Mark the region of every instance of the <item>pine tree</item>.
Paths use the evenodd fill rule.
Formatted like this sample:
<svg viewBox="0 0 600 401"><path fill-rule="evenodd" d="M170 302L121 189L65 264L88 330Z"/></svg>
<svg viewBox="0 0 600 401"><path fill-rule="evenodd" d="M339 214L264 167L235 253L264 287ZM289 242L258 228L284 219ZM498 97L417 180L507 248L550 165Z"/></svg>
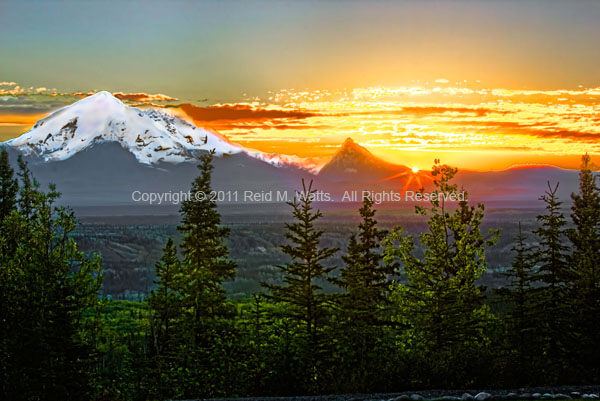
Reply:
<svg viewBox="0 0 600 401"><path fill-rule="evenodd" d="M193 182L191 190L191 198L183 202L181 210L182 222L178 228L182 235L183 268L188 278L187 288L184 289L184 295L188 298L189 306L194 312L194 320L198 321L204 317L213 317L222 312L222 307L225 301L225 295L222 285L224 281L235 277L236 264L229 259L229 253L225 240L230 232L229 228L221 225L221 217L217 210L217 206L211 184L211 175L214 168L212 164L214 151L201 156L199 168L201 173Z"/></svg>
<svg viewBox="0 0 600 401"><path fill-rule="evenodd" d="M514 368L514 380L523 384L532 384L527 382L537 369L534 364L540 342L536 340L539 323L537 316L537 303L538 289L533 286L537 279L535 255L535 249L527 244L527 239L522 231L521 222L519 222L516 243L512 250L515 255L511 267L505 272L509 280L507 287L498 290L509 307L509 312L505 318L507 334L507 344L510 351L509 361Z"/></svg>
<svg viewBox="0 0 600 401"><path fill-rule="evenodd" d="M464 381L483 376L483 369L475 372L484 365L477 364L481 357L477 352L481 352L489 341L488 330L492 317L488 307L483 302L482 290L475 282L486 269L485 247L495 244L499 235L499 230L490 230L490 237L485 240L479 228L484 217L484 205L469 206L466 190L459 191L457 185L450 183L457 170L436 161L432 172L436 189L432 194L430 211L418 206L415 211L422 216L429 215L427 232L420 235L420 241L424 249L424 258L415 256L415 246L412 235L404 235L402 228L397 226L386 241L385 259L389 264L399 258L408 283L399 285L392 295L401 310L397 318L399 323L408 325L405 336L420 354L420 363L426 362L427 375L432 381L448 385L464 385ZM461 199L454 210L447 200L451 198Z"/></svg>
<svg viewBox="0 0 600 401"><path fill-rule="evenodd" d="M151 340L152 340L154 365L156 372L154 384L158 387L156 397L165 398L173 396L173 385L169 379L171 370L175 370L176 355L179 335L178 331L182 313L180 285L182 279L181 266L173 240L169 238L163 250L163 255L160 261L156 263L157 288L149 295L148 304L151 312L150 317Z"/></svg>
<svg viewBox="0 0 600 401"><path fill-rule="evenodd" d="M181 292L182 303L185 313L183 320L184 345L180 348L178 357L187 376L184 380L184 387L178 397L189 398L222 396L230 385L232 379L230 371L234 361L231 355L233 351L233 330L232 311L227 301L225 292L222 286L225 280L234 279L236 264L229 257L229 252L225 241L229 234L229 229L221 224L221 217L217 210L216 200L211 185L212 165L214 150L201 156L199 166L200 174L192 184L190 199L184 201L181 208L182 222L178 228L182 235L182 255L183 253Z"/></svg>
<svg viewBox="0 0 600 401"><path fill-rule="evenodd" d="M95 358L90 323L90 317L99 305L98 294L102 280L101 269L99 257L86 257L78 249L72 236L77 222L72 211L55 205L58 194L52 185L47 193L40 191L25 163L21 159L19 175L22 179L17 202L18 208L6 217L0 245L4 248L0 255L0 274L3 284L3 294L7 309L2 315L0 366L2 399L89 399L92 395L91 381ZM5 252L6 238L10 239L10 252Z"/></svg>
<svg viewBox="0 0 600 401"><path fill-rule="evenodd" d="M251 330L249 330L251 334L250 347L250 366L251 379L250 383L251 393L255 396L264 394L264 385L265 373L274 368L269 365L265 354L268 347L273 345L266 342L267 337L265 327L265 314L263 297L260 293L252 295L251 304Z"/></svg>
<svg viewBox="0 0 600 401"><path fill-rule="evenodd" d="M4 147L0 151L0 225L8 215L15 209L16 203L16 198L18 191L18 183L14 176L14 172L9 163L8 153Z"/></svg>
<svg viewBox="0 0 600 401"><path fill-rule="evenodd" d="M539 237L540 245L536 257L539 268L539 280L545 285L541 293L540 304L538 308L542 322L542 331L547 344L544 351L547 364L548 374L561 374L562 367L568 346L570 333L571 315L567 305L569 287L573 277L567 261L568 253L568 248L565 241L565 229L566 221L561 209L562 203L557 196L558 184L553 187L548 182L548 190L540 198L545 204L546 213L537 216L537 221L542 225L533 232Z"/></svg>
<svg viewBox="0 0 600 401"><path fill-rule="evenodd" d="M576 359L582 362L585 367L594 366L600 355L598 348L600 341L600 190L597 183L597 178L592 170L590 156L586 154L582 158L581 168L579 176L579 192L570 195L573 201L571 217L575 227L565 231L573 246L573 252L569 258L569 264L573 272L573 286L570 296L571 310L575 311L576 317L573 329L580 337L576 347L569 352L577 355ZM600 373L597 368L594 373L597 379ZM590 372L586 371L586 376L591 377Z"/></svg>
<svg viewBox="0 0 600 401"><path fill-rule="evenodd" d="M180 314L180 283L182 279L181 274L181 266L173 240L170 236L163 250L163 255L160 261L155 264L157 281L154 281L158 288L152 292L148 299L148 303L153 313L153 323L152 327L156 354L160 355L169 350L169 345L171 341L173 327L177 318Z"/></svg>
<svg viewBox="0 0 600 401"><path fill-rule="evenodd" d="M19 168L18 174L20 181L19 197L17 202L20 212L24 217L29 218L33 214L35 202L42 198L42 194L37 189L39 188L39 184L32 175L24 159L19 155L17 160ZM52 199L56 198L58 194L52 193Z"/></svg>
<svg viewBox="0 0 600 401"><path fill-rule="evenodd" d="M330 297L323 292L320 282L331 279L330 274L336 267L326 266L322 263L335 254L339 250L334 248L320 247L320 243L323 231L315 229L315 223L323 214L318 210L314 211L312 205L316 191L312 186L312 180L307 187L304 180L302 181L303 191L289 204L293 209L293 215L296 221L286 224L287 231L286 238L291 242L282 246L282 251L291 258L291 262L287 264L278 266L283 275L283 285L262 283L265 288L270 291L270 298L285 305L288 316L298 324L302 340L300 355L304 369L303 379L307 382L307 386L313 391L320 386L320 355L323 351L324 343L322 333L330 307Z"/></svg>
<svg viewBox="0 0 600 401"><path fill-rule="evenodd" d="M16 196L18 192L18 183L14 176L14 172L9 163L8 154L3 146L0 152L0 256L0 260L5 258L14 252L14 239L6 235L4 226L4 222L9 215L16 210ZM9 269L3 262L0 266L0 355L8 355L8 340L9 336L8 321L10 318L10 308L12 302L9 295L13 291L12 282L13 277L9 277ZM7 366L5 358L0 365L0 378L5 378L9 373L9 366ZM0 389L0 394L7 394L3 385Z"/></svg>
<svg viewBox="0 0 600 401"><path fill-rule="evenodd" d="M349 370L342 373L349 391L366 392L378 385L381 375L377 368L380 364L379 345L382 339L383 326L387 323L389 308L387 295L390 282L389 276L393 273L393 266L383 264L383 257L380 247L380 243L388 232L377 227L377 222L374 218L376 212L373 208L374 201L366 196L359 211L362 220L358 228L358 240L356 234L352 234L349 240L347 255L342 257L345 264L337 281L338 285L346 291L340 298L341 322L339 335L343 338L339 342L344 359L343 363Z"/></svg>
<svg viewBox="0 0 600 401"><path fill-rule="evenodd" d="M377 221L373 218L376 212L373 208L374 201L365 196L362 207L358 210L362 220L359 225L358 240L355 233L349 239L348 254L342 257L345 265L341 272L340 286L346 290L342 305L343 309L350 314L353 320L359 321L369 324L378 324L382 321L381 311L386 300L386 294L389 284L389 277L393 272L393 267L382 264L383 256L380 250L380 243L388 232L377 227Z"/></svg>

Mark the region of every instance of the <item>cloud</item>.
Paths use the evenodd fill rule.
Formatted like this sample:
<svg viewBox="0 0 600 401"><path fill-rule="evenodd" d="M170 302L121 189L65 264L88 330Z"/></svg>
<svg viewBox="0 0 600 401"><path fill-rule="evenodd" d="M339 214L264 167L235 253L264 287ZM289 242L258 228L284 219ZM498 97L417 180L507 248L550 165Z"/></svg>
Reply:
<svg viewBox="0 0 600 401"><path fill-rule="evenodd" d="M596 143L600 141L600 133L595 133L582 131L562 130L523 130L522 133L533 136L541 138L563 139L575 142L581 142Z"/></svg>
<svg viewBox="0 0 600 401"><path fill-rule="evenodd" d="M25 89L20 87L21 86L16 85L9 89L0 89L0 95L10 95L12 96L24 94L26 93ZM8 86L10 85L6 85L4 86Z"/></svg>
<svg viewBox="0 0 600 401"><path fill-rule="evenodd" d="M459 114L474 115L478 117L482 117L491 114L509 114L511 111L475 106L403 106L398 109L391 109L348 112L343 113L331 114L334 116L365 115L409 115L419 117L430 115L434 115L441 116L445 114L451 114L455 113Z"/></svg>
<svg viewBox="0 0 600 401"><path fill-rule="evenodd" d="M18 115L16 114L28 115L47 114L57 109L73 103L77 99L70 95L29 94L27 95L0 95L0 115Z"/></svg>
<svg viewBox="0 0 600 401"><path fill-rule="evenodd" d="M114 96L122 100L140 101L144 102L149 101L147 102L154 101L175 101L179 99L162 94L132 93L113 92L113 96Z"/></svg>
<svg viewBox="0 0 600 401"><path fill-rule="evenodd" d="M445 84L449 83L449 80L448 80L444 78L441 78L437 79L433 82Z"/></svg>
<svg viewBox="0 0 600 401"><path fill-rule="evenodd" d="M495 96L504 97L519 96L517 95L528 96L538 95L547 96L596 96L600 95L600 86L595 88L589 88L578 90L568 90L564 89L550 90L532 90L510 89L506 89L500 88L491 90L491 94Z"/></svg>
<svg viewBox="0 0 600 401"><path fill-rule="evenodd" d="M162 94L150 94L141 92L135 93L112 92L112 95L121 100L130 101L142 102L163 101L175 101L179 99ZM87 97L93 95L98 92L77 92L71 94L80 98Z"/></svg>
<svg viewBox="0 0 600 401"><path fill-rule="evenodd" d="M465 114L474 114L477 116L482 116L486 115L490 113L496 113L505 114L509 111L501 111L493 109L480 107L455 107L433 106L416 106L414 107L403 107L398 113L419 115L434 114L454 113Z"/></svg>
<svg viewBox="0 0 600 401"><path fill-rule="evenodd" d="M249 121L279 119L302 119L317 116L316 113L299 110L269 109L262 108L247 104L228 104L205 107L196 106L188 103L178 105L178 107L194 120L199 122L222 121L240 120Z"/></svg>
<svg viewBox="0 0 600 401"><path fill-rule="evenodd" d="M493 133L508 135L521 135L530 136L538 138L561 139L573 142L600 142L600 133L585 131L562 129L556 124L551 122L540 122L530 123L514 121L491 121L482 120L478 121L455 121L445 122L445 124L458 125L465 127L472 126L482 127L484 129L502 128L503 130Z"/></svg>
<svg viewBox="0 0 600 401"><path fill-rule="evenodd" d="M536 127L540 125L539 123L528 123L513 121L504 121L482 120L472 121L474 120L456 120L454 121L445 121L444 124L451 125L457 125L466 127L468 126L472 127L495 128L523 128Z"/></svg>
<svg viewBox="0 0 600 401"><path fill-rule="evenodd" d="M288 130L292 132L298 130L323 129L329 129L333 128L331 125L321 124L314 125L310 124L299 124L301 123L294 124L280 123L276 121L261 122L235 121L220 121L216 122L207 122L206 124L215 129L221 131L236 131L235 135L241 135L240 129L250 134L250 131L259 129L260 130Z"/></svg>

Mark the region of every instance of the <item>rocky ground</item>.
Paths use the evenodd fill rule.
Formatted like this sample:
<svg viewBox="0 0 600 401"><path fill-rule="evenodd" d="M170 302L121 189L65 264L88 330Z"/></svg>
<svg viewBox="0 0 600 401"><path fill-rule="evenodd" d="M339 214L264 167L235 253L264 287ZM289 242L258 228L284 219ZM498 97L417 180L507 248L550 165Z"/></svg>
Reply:
<svg viewBox="0 0 600 401"><path fill-rule="evenodd" d="M355 394L285 397L260 397L229 399L219 399L218 401L433 401L477 401L532 400L600 400L600 386L562 386L558 387L525 388L505 390L430 390L415 392L408 392L388 394ZM207 401L217 401L216 399L212 399Z"/></svg>

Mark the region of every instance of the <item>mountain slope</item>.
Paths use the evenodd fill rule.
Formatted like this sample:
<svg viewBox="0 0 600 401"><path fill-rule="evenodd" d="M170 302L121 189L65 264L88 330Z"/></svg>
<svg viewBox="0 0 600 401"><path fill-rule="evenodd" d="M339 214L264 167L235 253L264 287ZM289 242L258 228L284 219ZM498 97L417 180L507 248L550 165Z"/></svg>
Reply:
<svg viewBox="0 0 600 401"><path fill-rule="evenodd" d="M34 176L44 189L52 182L61 193L60 204L72 206L108 206L129 205L148 206L149 202L135 200L142 194L173 194L188 193L192 183L199 173L196 163L176 163L160 162L155 165L140 163L133 154L115 142L98 143L65 160L44 161L34 156L24 156ZM311 174L301 169L285 168L278 168L241 152L236 154L213 159L214 170L212 178L212 186L215 191L239 193L239 202L244 201L243 191L296 190L302 177L308 178ZM9 157L14 166L19 152L9 147ZM173 206L171 201L166 201L160 204L152 203L156 206ZM177 212L178 206L169 210ZM225 202L230 198L222 198Z"/></svg>
<svg viewBox="0 0 600 401"><path fill-rule="evenodd" d="M143 110L126 105L108 92L102 91L61 109L38 121L33 128L19 137L5 143L26 155L39 157L46 161L66 160L96 144L116 142L133 154L140 163L154 165L161 162L176 163L196 160L198 151L206 151L214 148L217 156L245 153L252 157L277 166L283 166L299 164L294 158L279 156L248 149L229 141L224 137L213 131L197 127L184 120L154 109Z"/></svg>
<svg viewBox="0 0 600 401"><path fill-rule="evenodd" d="M347 138L338 151L332 158L319 172L319 176L335 180L346 180L375 181L395 173L401 173L410 169L405 166L393 164L379 158L374 155L365 148L353 141L352 138Z"/></svg>

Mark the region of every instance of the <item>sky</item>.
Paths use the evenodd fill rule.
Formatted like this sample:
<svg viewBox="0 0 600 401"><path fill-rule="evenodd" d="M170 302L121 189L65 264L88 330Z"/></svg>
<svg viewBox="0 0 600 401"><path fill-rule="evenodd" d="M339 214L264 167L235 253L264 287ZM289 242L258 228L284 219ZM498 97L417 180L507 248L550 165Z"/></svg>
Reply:
<svg viewBox="0 0 600 401"><path fill-rule="evenodd" d="M382 158L398 163L426 168L437 158L463 168L492 171L517 164L540 163L576 169L581 153L600 154L600 38L600 3L591 1L299 1L24 1L0 0L0 140L6 140L24 133L40 118L97 90L109 90L136 107L159 107L217 131L248 147L323 161L349 136Z"/></svg>

